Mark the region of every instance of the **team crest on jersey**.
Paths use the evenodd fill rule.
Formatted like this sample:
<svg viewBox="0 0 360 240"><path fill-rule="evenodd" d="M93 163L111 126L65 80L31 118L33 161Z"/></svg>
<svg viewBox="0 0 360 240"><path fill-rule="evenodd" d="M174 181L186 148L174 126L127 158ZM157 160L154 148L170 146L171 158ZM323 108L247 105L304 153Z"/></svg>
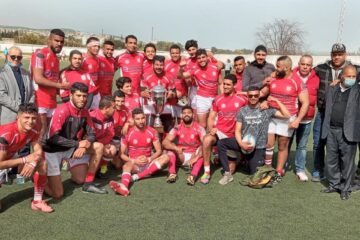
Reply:
<svg viewBox="0 0 360 240"><path fill-rule="evenodd" d="M221 108L226 108L226 104L223 103L221 106Z"/></svg>
<svg viewBox="0 0 360 240"><path fill-rule="evenodd" d="M103 63L101 63L101 67L104 68L105 66L105 64Z"/></svg>
<svg viewBox="0 0 360 240"><path fill-rule="evenodd" d="M276 88L278 86L276 84L272 84L271 87L272 88Z"/></svg>
<svg viewBox="0 0 360 240"><path fill-rule="evenodd" d="M190 137L192 139L194 139L195 135L194 137L194 134L191 134Z"/></svg>
<svg viewBox="0 0 360 240"><path fill-rule="evenodd" d="M85 81L86 80L86 76L85 75L81 75L81 80Z"/></svg>
<svg viewBox="0 0 360 240"><path fill-rule="evenodd" d="M212 73L213 76L216 76L216 72L214 70Z"/></svg>
<svg viewBox="0 0 360 240"><path fill-rule="evenodd" d="M147 143L150 143L152 141L150 140L152 139L148 138L146 139Z"/></svg>
<svg viewBox="0 0 360 240"><path fill-rule="evenodd" d="M234 106L235 104L235 108L238 108L239 107L239 103L237 102L235 102Z"/></svg>
<svg viewBox="0 0 360 240"><path fill-rule="evenodd" d="M137 144L138 142L137 138L136 140L135 138L133 141L133 144Z"/></svg>
<svg viewBox="0 0 360 240"><path fill-rule="evenodd" d="M287 86L286 89L286 91L290 92L292 89L292 87L291 86Z"/></svg>
<svg viewBox="0 0 360 240"><path fill-rule="evenodd" d="M125 60L125 64L129 64L129 60Z"/></svg>
<svg viewBox="0 0 360 240"><path fill-rule="evenodd" d="M92 69L92 65L90 63L88 66L89 69Z"/></svg>
<svg viewBox="0 0 360 240"><path fill-rule="evenodd" d="M139 57L137 59L138 64L139 63L141 62L141 61Z"/></svg>
<svg viewBox="0 0 360 240"><path fill-rule="evenodd" d="M175 70L173 67L170 71L170 72L174 72Z"/></svg>
<svg viewBox="0 0 360 240"><path fill-rule="evenodd" d="M51 64L51 68L53 68L55 64L53 63L55 62L51 62L50 66Z"/></svg>
<svg viewBox="0 0 360 240"><path fill-rule="evenodd" d="M125 102L125 106L128 107L129 106L129 102Z"/></svg>
<svg viewBox="0 0 360 240"><path fill-rule="evenodd" d="M181 133L180 138L184 138L184 134L182 134Z"/></svg>
<svg viewBox="0 0 360 240"><path fill-rule="evenodd" d="M204 74L201 75L203 76L201 77L206 78L206 75Z"/></svg>

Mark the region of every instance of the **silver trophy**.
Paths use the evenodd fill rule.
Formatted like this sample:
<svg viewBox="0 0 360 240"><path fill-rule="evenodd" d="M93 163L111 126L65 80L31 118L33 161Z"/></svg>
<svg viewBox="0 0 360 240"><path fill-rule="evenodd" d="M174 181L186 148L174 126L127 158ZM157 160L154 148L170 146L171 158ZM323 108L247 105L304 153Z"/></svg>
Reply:
<svg viewBox="0 0 360 240"><path fill-rule="evenodd" d="M166 98L166 91L165 87L159 84L154 87L153 88L151 92L151 99L154 104L154 107L156 115L154 122L154 128L163 129L163 126L160 117L160 115L163 111L165 106Z"/></svg>

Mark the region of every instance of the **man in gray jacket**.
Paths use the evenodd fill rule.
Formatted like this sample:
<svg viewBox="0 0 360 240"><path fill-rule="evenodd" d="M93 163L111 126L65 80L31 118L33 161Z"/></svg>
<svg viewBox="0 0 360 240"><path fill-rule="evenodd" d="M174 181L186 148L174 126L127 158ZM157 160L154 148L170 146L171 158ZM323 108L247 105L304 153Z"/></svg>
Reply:
<svg viewBox="0 0 360 240"><path fill-rule="evenodd" d="M32 82L30 79L30 75L28 71L23 68L21 62L23 57L21 49L14 46L9 49L9 52L6 58L7 61L3 68L0 71L0 125L6 124L15 120L17 115L18 108L21 103L27 103L34 102L34 91Z"/></svg>

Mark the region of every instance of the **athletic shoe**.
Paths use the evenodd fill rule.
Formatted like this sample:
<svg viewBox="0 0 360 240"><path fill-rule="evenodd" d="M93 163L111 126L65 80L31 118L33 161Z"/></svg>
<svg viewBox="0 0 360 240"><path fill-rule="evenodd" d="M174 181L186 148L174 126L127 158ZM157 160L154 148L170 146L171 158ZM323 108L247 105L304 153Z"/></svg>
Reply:
<svg viewBox="0 0 360 240"><path fill-rule="evenodd" d="M307 182L308 180L308 178L305 172L297 172L296 174L298 178L301 182Z"/></svg>
<svg viewBox="0 0 360 240"><path fill-rule="evenodd" d="M46 202L47 201L41 200L37 201L33 200L31 203L31 209L35 211L39 211L47 213L50 213L54 211Z"/></svg>
<svg viewBox="0 0 360 240"><path fill-rule="evenodd" d="M106 194L108 193L106 189L96 186L94 183L84 183L82 189L83 192L93 193L102 194Z"/></svg>
<svg viewBox="0 0 360 240"><path fill-rule="evenodd" d="M225 185L233 181L233 177L231 173L229 172L225 172L220 180L219 179L219 184L224 185Z"/></svg>
<svg viewBox="0 0 360 240"><path fill-rule="evenodd" d="M131 178L132 183L133 182L137 182L139 180L139 176L137 174L133 174Z"/></svg>
<svg viewBox="0 0 360 240"><path fill-rule="evenodd" d="M175 183L177 179L177 174L169 174L169 175L166 180L167 183Z"/></svg>
<svg viewBox="0 0 360 240"><path fill-rule="evenodd" d="M112 189L117 193L121 195L126 197L127 196L129 195L129 191L127 187L124 184L116 182L117 181L110 181L110 183L109 184Z"/></svg>
<svg viewBox="0 0 360 240"><path fill-rule="evenodd" d="M203 184L208 184L210 180L210 176L211 177L209 173L204 173L200 179L200 182Z"/></svg>
<svg viewBox="0 0 360 240"><path fill-rule="evenodd" d="M190 186L194 186L195 184L195 177L191 175L189 175L186 180L188 185Z"/></svg>

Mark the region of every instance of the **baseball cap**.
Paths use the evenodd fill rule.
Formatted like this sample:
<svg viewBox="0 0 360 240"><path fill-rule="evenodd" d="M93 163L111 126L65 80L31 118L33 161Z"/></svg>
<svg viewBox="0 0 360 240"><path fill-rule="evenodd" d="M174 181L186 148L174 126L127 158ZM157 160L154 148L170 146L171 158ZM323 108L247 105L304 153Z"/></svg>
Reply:
<svg viewBox="0 0 360 240"><path fill-rule="evenodd" d="M346 52L346 48L344 44L340 43L336 43L334 44L333 45L331 51L331 53L342 53L340 52L344 53Z"/></svg>

